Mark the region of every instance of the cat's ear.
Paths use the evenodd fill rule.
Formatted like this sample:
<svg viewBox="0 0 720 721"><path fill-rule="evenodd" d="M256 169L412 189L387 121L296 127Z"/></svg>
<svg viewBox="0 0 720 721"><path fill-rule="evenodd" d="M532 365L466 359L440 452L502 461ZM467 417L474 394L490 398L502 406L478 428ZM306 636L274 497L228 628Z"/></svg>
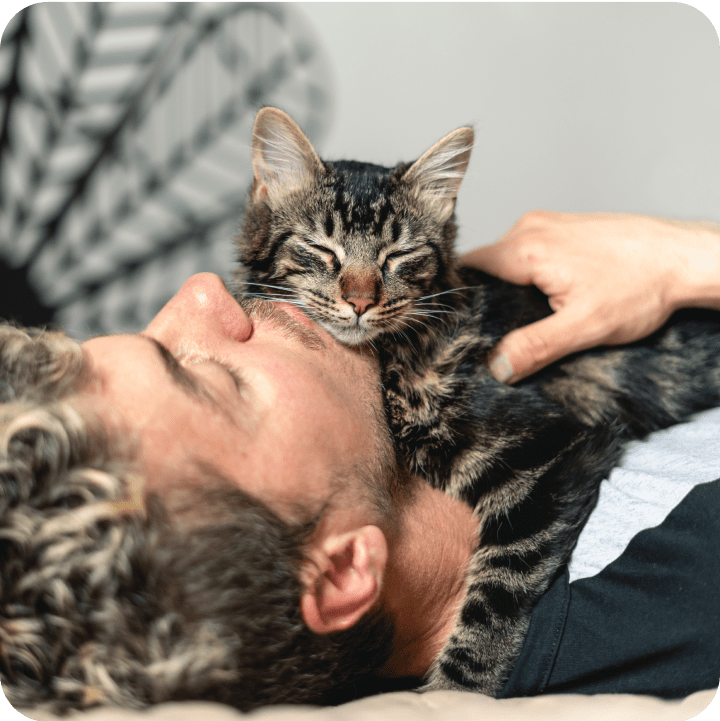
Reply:
<svg viewBox="0 0 720 721"><path fill-rule="evenodd" d="M454 131L438 142L418 159L405 173L402 179L413 187L420 202L443 222L447 221L454 211L458 190L467 169L474 140L474 131L467 126Z"/></svg>
<svg viewBox="0 0 720 721"><path fill-rule="evenodd" d="M272 207L275 203L288 193L301 188L312 180L315 175L323 171L323 165L308 139L293 120L285 113L276 108L268 107L260 110L254 124L251 156L254 174L252 194L254 201L263 200Z"/></svg>

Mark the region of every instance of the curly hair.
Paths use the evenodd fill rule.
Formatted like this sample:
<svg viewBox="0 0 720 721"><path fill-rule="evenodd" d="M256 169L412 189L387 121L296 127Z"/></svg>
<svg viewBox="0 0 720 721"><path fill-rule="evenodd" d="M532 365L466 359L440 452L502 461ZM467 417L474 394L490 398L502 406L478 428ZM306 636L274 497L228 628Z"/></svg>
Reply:
<svg viewBox="0 0 720 721"><path fill-rule="evenodd" d="M383 613L375 612L351 630L327 636L313 635L304 624L299 609L299 570L304 544L318 519L292 525L208 468L197 468L197 477L179 478L168 497L147 496L139 505L132 502L134 490L143 483L134 472L130 451L108 436L99 422L72 405L73 394L83 379L84 367L80 345L61 333L1 326L0 339L0 681L11 704L21 707L47 705L55 712L104 704L135 708L172 700L209 700L230 704L246 711L268 703L336 703L353 696L390 655L393 627Z"/></svg>

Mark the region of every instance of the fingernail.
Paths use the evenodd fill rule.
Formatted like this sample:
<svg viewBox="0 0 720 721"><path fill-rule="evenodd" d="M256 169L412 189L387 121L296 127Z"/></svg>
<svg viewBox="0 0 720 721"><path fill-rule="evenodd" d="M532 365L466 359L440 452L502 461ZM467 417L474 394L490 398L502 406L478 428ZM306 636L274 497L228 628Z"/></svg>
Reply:
<svg viewBox="0 0 720 721"><path fill-rule="evenodd" d="M489 369L494 378L500 382L504 383L510 380L514 374L512 366L508 358L505 354L498 354L491 358L488 363Z"/></svg>

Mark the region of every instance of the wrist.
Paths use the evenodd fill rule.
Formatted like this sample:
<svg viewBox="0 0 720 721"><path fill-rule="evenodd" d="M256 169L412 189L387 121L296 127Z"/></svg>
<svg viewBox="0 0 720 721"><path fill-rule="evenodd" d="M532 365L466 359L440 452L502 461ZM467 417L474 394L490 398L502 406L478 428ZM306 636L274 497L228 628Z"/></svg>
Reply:
<svg viewBox="0 0 720 721"><path fill-rule="evenodd" d="M710 223L689 223L674 222L677 234L674 242L675 252L669 256L673 262L671 277L667 290L667 300L669 308L673 310L685 307L702 307L720 310L720 224Z"/></svg>

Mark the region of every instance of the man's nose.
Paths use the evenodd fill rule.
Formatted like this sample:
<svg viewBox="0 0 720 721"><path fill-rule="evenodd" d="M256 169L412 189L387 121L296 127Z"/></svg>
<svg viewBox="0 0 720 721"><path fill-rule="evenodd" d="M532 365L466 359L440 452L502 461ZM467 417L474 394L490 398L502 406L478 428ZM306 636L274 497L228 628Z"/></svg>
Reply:
<svg viewBox="0 0 720 721"><path fill-rule="evenodd" d="M185 343L191 342L202 345L206 345L228 340L243 342L249 338L252 332L252 323L240 306L230 294L219 276L209 273L201 273L190 277L183 285L179 291L159 312L145 330L145 334L153 337L171 348L178 348Z"/></svg>

